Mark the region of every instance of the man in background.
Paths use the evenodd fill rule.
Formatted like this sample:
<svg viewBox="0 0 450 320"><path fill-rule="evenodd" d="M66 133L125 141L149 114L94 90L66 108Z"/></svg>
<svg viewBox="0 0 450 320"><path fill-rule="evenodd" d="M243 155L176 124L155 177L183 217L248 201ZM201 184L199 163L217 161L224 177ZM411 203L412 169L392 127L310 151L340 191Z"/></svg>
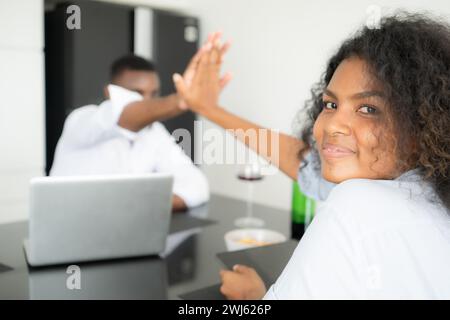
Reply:
<svg viewBox="0 0 450 320"><path fill-rule="evenodd" d="M209 197L208 183L203 174L175 142L169 133L159 121L175 116L182 112L180 108L182 102L176 93L159 98L160 86L159 77L152 63L138 56L128 55L117 60L111 65L110 84L104 90L106 100L99 105L88 105L74 110L66 119L63 131L56 148L54 161L50 172L50 176L112 174L133 174L157 172L171 173L174 177L173 196L173 211L180 211L207 201ZM193 67L189 65L186 72Z"/></svg>

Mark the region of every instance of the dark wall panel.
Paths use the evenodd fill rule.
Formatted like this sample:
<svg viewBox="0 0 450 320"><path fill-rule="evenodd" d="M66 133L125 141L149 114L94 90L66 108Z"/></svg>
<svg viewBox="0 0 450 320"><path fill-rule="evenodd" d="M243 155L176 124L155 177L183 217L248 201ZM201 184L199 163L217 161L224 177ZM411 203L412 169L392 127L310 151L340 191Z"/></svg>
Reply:
<svg viewBox="0 0 450 320"><path fill-rule="evenodd" d="M55 9L46 13L45 24L45 53L46 75L46 120L47 150L46 173L50 170L53 160L55 147L61 134L66 116L74 109L89 104L97 104L104 100L103 88L109 81L109 69L112 62L119 57L133 51L133 20L134 8L130 7L92 1L73 1L58 4ZM65 11L70 4L77 4L81 10L81 30L69 30L66 26L66 20L69 15Z"/></svg>
<svg viewBox="0 0 450 320"><path fill-rule="evenodd" d="M159 72L161 80L161 87L163 95L169 94L175 91L172 79L172 74L176 72L182 73L193 55L196 53L198 46L198 40L195 36L190 38L188 34L196 33L199 34L199 26L197 18L180 16L169 12L155 10L154 15L153 56ZM163 122L166 127L171 133L178 128L186 128L191 134L191 157L193 160L194 152L194 122L196 118L195 114L191 112L187 112L179 116Z"/></svg>
<svg viewBox="0 0 450 320"><path fill-rule="evenodd" d="M73 106L74 108L91 103L98 103L104 100L103 91L103 86L109 82L109 71L111 63L118 58L133 51L132 41L133 37L132 23L133 21L133 8L119 6L106 4L93 1L89 1L80 5L82 13L82 30L74 32L73 41L74 41L73 50Z"/></svg>

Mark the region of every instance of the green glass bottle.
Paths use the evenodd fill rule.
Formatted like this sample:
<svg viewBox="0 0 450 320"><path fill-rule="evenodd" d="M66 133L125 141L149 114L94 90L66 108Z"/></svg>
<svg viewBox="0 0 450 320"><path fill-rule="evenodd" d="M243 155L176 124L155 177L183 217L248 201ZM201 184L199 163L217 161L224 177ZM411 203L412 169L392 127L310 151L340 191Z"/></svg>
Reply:
<svg viewBox="0 0 450 320"><path fill-rule="evenodd" d="M309 224L314 216L316 207L316 201L313 199L308 197L301 191L299 186L297 182L294 182L293 185L292 208L291 237L294 239L300 240L304 233L306 228Z"/></svg>

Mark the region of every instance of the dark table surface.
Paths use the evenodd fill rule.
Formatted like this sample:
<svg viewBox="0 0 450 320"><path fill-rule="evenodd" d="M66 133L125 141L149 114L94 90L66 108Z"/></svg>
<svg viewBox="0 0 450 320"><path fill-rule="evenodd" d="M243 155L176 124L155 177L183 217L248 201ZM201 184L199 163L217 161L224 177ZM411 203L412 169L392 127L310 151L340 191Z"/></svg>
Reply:
<svg viewBox="0 0 450 320"><path fill-rule="evenodd" d="M78 264L81 271L81 290L68 290L66 284L71 274L66 273L68 266L37 268L28 268L23 251L23 240L28 235L28 222L20 222L0 225L0 299L179 299L179 295L220 283L219 270L223 267L215 254L225 251L224 233L235 228L233 220L246 214L246 202L213 194L208 204L185 213L173 215L171 233L168 238L166 251L164 258L146 257ZM263 219L266 223L265 227L278 231L289 237L290 223L290 215L285 211L255 204L254 215ZM217 223L196 227L195 221L190 221L185 217L190 217L214 220Z"/></svg>

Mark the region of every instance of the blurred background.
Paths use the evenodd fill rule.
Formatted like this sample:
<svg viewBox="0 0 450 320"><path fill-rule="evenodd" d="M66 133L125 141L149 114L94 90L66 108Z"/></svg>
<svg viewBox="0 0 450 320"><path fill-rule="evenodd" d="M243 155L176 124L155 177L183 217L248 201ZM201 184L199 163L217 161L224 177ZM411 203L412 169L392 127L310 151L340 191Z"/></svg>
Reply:
<svg viewBox="0 0 450 320"><path fill-rule="evenodd" d="M182 72L186 64L210 31L222 30L225 39L231 39L233 44L225 60L224 69L233 72L233 79L221 97L221 104L229 110L262 125L289 133L295 132L297 114L308 97L310 88L319 78L329 57L343 40L367 22L369 16L377 13L384 15L401 8L410 11L427 11L450 20L450 6L448 0L410 0L394 1L344 0L340 1L308 0L165 0L115 1L0 0L0 222L27 219L28 197L28 185L30 177L46 175L51 165L55 146L61 132L65 117L75 108L102 100L102 89L108 80L108 69L111 62L123 54L132 52L152 60L156 63L162 82L162 94L174 92L170 77L173 72ZM278 172L255 185L255 202L283 209L291 207L292 182ZM236 179L237 165L215 164L201 167L209 179L212 192L238 198L246 198L245 185ZM168 129L185 128L192 132L195 115L188 113L164 123ZM69 30L66 25L68 16L67 9L73 3L81 8L81 29ZM195 136L194 148L201 153L201 136ZM205 129L215 126L203 120Z"/></svg>

